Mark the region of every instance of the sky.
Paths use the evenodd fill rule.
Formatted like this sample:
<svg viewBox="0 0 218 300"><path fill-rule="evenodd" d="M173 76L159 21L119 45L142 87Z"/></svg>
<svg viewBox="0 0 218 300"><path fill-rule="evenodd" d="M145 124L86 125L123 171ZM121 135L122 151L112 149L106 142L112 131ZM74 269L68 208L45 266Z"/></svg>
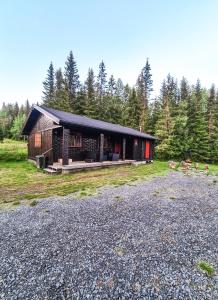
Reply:
<svg viewBox="0 0 218 300"><path fill-rule="evenodd" d="M152 70L154 86L154 95L158 94L161 83L168 73L174 76L180 80L184 75L193 85L199 77L203 86L209 88L212 83L218 84L218 0L212 0L152 0L57 0L39 0L35 1L21 0L0 0L0 104L18 101L21 105L27 98L32 103L40 102L42 94L42 82L45 78L50 61L54 63L55 68L63 67L67 56L72 49L78 67L81 81L85 80L89 66L93 68L96 75L101 59L105 62L108 76L112 74L117 78L121 78L124 83L134 85L139 74L146 61L149 57Z"/></svg>

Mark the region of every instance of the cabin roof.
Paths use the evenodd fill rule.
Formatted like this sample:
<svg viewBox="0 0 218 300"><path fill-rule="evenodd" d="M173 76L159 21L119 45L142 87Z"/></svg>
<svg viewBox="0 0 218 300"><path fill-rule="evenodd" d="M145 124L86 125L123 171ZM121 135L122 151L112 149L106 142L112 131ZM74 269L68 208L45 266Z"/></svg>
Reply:
<svg viewBox="0 0 218 300"><path fill-rule="evenodd" d="M72 125L82 127L86 127L99 130L106 131L139 137L143 138L152 139L152 140L156 139L155 137L150 135L131 128L99 120L89 118L89 117L74 114L54 109L41 106L34 105L31 111L23 128L22 133L28 135L30 127L28 123L31 122L31 116L34 112L36 110L41 113L45 115L51 119L58 124L67 126Z"/></svg>

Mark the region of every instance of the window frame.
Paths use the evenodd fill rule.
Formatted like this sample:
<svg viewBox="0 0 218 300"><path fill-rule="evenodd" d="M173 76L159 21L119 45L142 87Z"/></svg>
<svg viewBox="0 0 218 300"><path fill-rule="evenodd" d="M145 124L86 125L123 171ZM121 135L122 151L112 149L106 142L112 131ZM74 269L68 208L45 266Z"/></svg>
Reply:
<svg viewBox="0 0 218 300"><path fill-rule="evenodd" d="M39 130L39 132L35 132L34 137L34 147L37 148L41 148L42 146L42 134Z"/></svg>
<svg viewBox="0 0 218 300"><path fill-rule="evenodd" d="M69 143L69 147L74 148L82 148L82 134L80 133L72 133L71 135L70 133Z"/></svg>

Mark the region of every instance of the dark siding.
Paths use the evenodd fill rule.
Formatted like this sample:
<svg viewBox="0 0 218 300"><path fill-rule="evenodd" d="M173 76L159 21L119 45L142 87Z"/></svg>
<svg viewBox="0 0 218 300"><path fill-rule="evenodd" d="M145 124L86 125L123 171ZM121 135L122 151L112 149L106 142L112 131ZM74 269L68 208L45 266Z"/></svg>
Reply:
<svg viewBox="0 0 218 300"><path fill-rule="evenodd" d="M52 130L46 130L54 126L54 122L45 116L41 114L39 114L39 116L36 121L35 124L32 129L28 138L28 158L33 159L35 159L35 156L43 153L52 148ZM36 148L35 145L35 138L34 134L39 131L43 132L42 133L41 146L40 148ZM49 151L47 155L47 159L51 164L52 160L52 151Z"/></svg>

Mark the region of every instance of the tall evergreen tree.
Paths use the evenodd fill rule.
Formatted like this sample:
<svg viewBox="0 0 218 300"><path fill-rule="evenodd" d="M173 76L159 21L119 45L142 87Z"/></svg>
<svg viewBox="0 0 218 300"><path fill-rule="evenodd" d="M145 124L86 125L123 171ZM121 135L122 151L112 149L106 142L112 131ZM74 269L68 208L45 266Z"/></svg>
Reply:
<svg viewBox="0 0 218 300"><path fill-rule="evenodd" d="M43 83L43 89L44 87L43 94L43 104L46 106L51 107L53 106L54 96L54 70L53 63L51 62L48 69L46 78L44 82Z"/></svg>
<svg viewBox="0 0 218 300"><path fill-rule="evenodd" d="M192 93L193 102L195 113L194 117L192 115L193 121L193 129L192 127L193 134L192 132L191 147L192 155L193 159L200 160L207 160L209 159L208 148L208 137L207 130L206 113L205 115L206 109L206 94L204 90L201 87L201 85L199 79L196 84Z"/></svg>
<svg viewBox="0 0 218 300"><path fill-rule="evenodd" d="M30 105L28 98L25 103L25 115L27 116L29 113L31 108ZM21 111L21 113L22 113L22 112Z"/></svg>
<svg viewBox="0 0 218 300"><path fill-rule="evenodd" d="M97 83L96 85L97 89L96 106L96 110L97 118L105 120L105 109L107 109L107 105L105 97L106 93L107 85L107 77L106 68L104 62L102 61L99 66L99 72L97 78Z"/></svg>
<svg viewBox="0 0 218 300"><path fill-rule="evenodd" d="M111 75L108 82L108 95L112 97L115 95L116 89L116 82L113 75Z"/></svg>
<svg viewBox="0 0 218 300"><path fill-rule="evenodd" d="M128 117L127 124L128 126L134 128L138 130L140 129L140 118L141 106L138 98L136 92L135 88L133 88L129 96L128 103L127 113Z"/></svg>
<svg viewBox="0 0 218 300"><path fill-rule="evenodd" d="M69 98L69 94L68 92L66 83L63 76L61 68L59 68L55 73L55 99L53 104L53 108L65 111L71 111L71 107Z"/></svg>
<svg viewBox="0 0 218 300"><path fill-rule="evenodd" d="M143 68L137 80L137 95L141 104L140 127L144 130L142 131L147 131L148 127L149 117L149 109L148 111L150 94L153 89L152 86L153 86L153 82L152 77L150 64L148 59L147 58L146 63L146 64Z"/></svg>
<svg viewBox="0 0 218 300"><path fill-rule="evenodd" d="M97 117L96 112L96 107L95 90L95 79L94 72L92 68L89 68L88 73L87 79L86 79L85 83L85 87L87 99L87 104L85 114L86 112L86 115L92 118L96 118Z"/></svg>
<svg viewBox="0 0 218 300"><path fill-rule="evenodd" d="M79 77L77 66L77 64L74 58L73 53L71 50L65 64L65 74L66 82L68 90L71 108L72 111L74 111L74 107L76 100L77 97L76 96L78 90L80 86Z"/></svg>
<svg viewBox="0 0 218 300"><path fill-rule="evenodd" d="M74 107L74 113L80 115L84 115L86 114L87 102L86 91L84 86L81 86L80 89L77 94L77 98Z"/></svg>
<svg viewBox="0 0 218 300"><path fill-rule="evenodd" d="M218 94L216 94L216 91L214 83L210 88L207 103L207 118L208 138L209 152L210 160L217 163L218 161Z"/></svg>
<svg viewBox="0 0 218 300"><path fill-rule="evenodd" d="M162 158L167 159L170 157L170 146L172 137L173 127L173 119L171 113L171 97L169 89L169 75L168 77L168 81L164 80L162 84L160 97L161 105L162 106L159 118L156 124L155 131L156 136L161 140L156 148L157 150L157 154Z"/></svg>

